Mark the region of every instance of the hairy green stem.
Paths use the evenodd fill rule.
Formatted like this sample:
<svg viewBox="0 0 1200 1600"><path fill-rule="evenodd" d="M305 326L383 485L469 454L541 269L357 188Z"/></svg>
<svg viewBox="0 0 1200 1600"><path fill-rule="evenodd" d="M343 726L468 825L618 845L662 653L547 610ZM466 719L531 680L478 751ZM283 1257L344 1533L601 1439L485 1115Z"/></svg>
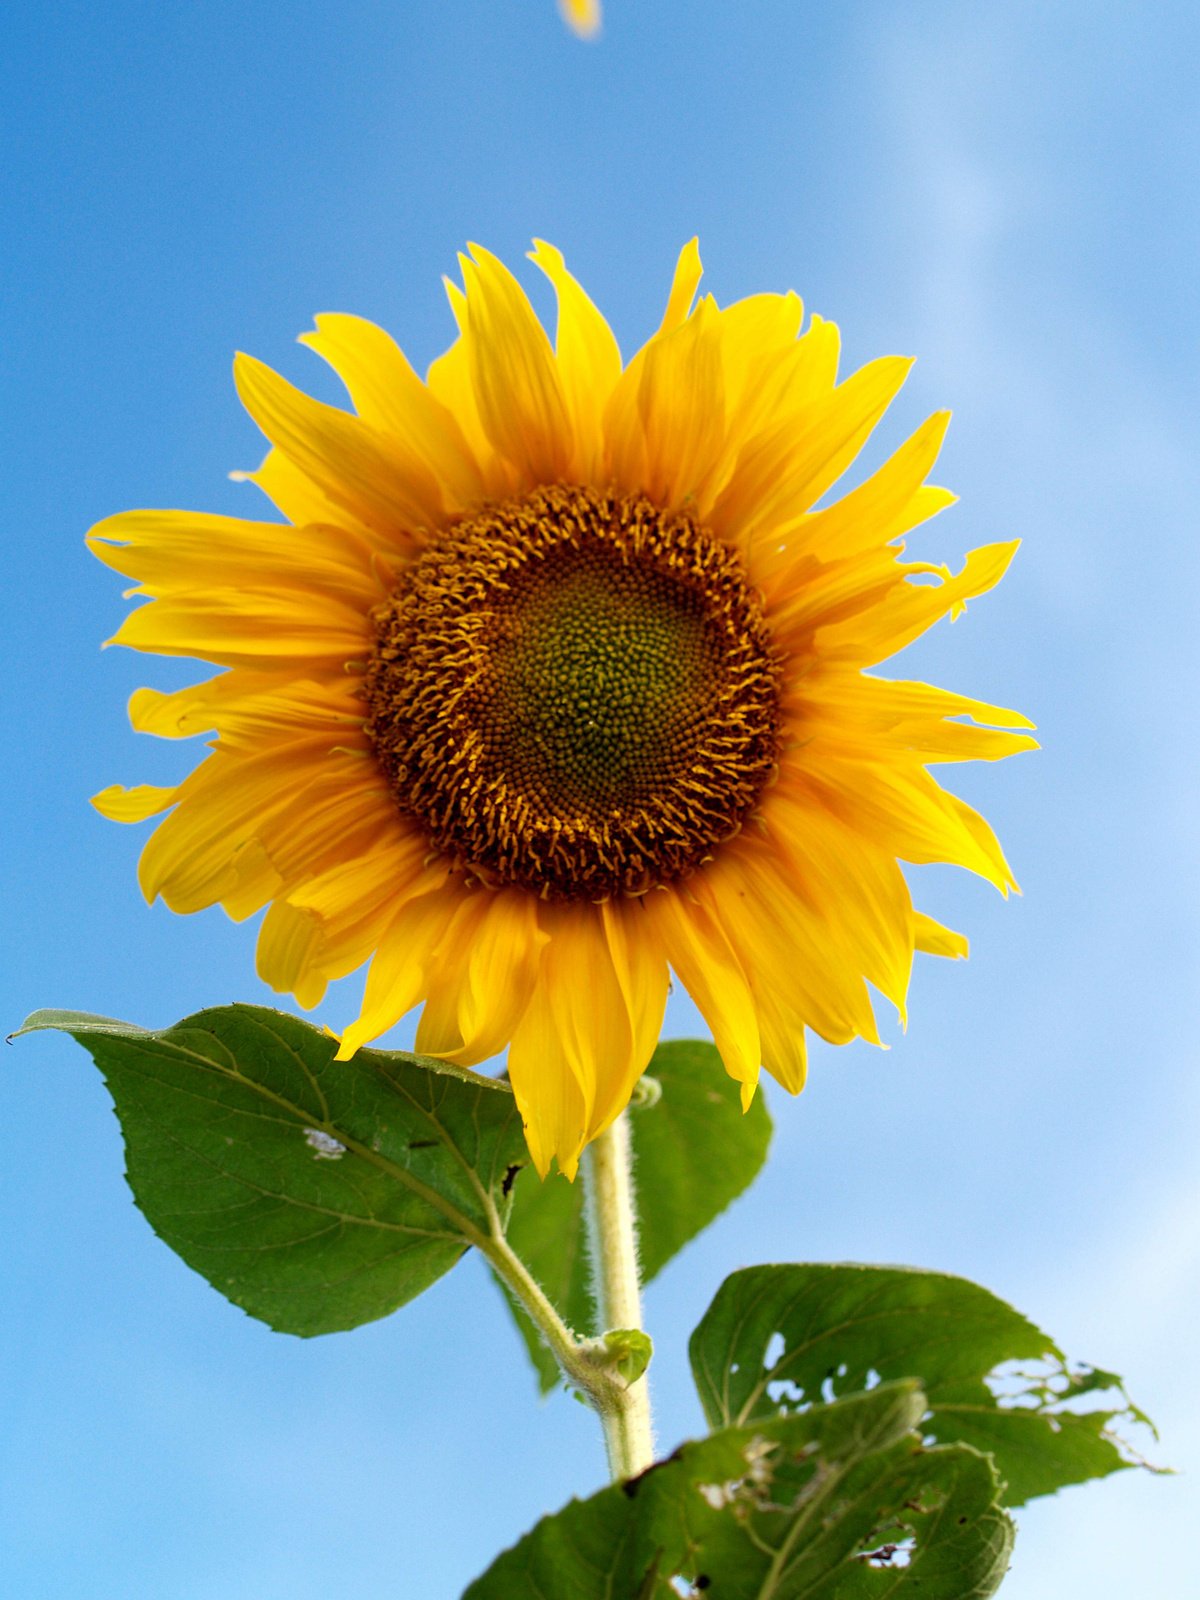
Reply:
<svg viewBox="0 0 1200 1600"><path fill-rule="evenodd" d="M478 1247L535 1324L568 1381L579 1389L599 1411L608 1403L608 1391L615 1386L607 1373L600 1371L588 1357L585 1347L565 1324L544 1292L508 1243L497 1217L491 1236L478 1240Z"/></svg>
<svg viewBox="0 0 1200 1600"><path fill-rule="evenodd" d="M490 1214L488 1233L463 1228L537 1327L569 1384L584 1396L601 1417L612 1478L620 1482L644 1470L654 1461L648 1391L644 1374L631 1383L622 1374L613 1348L602 1338L578 1339L507 1241L499 1213L485 1191L485 1203ZM589 1231L601 1330L642 1330L636 1246L636 1226L628 1131L624 1115L587 1149L584 1165Z"/></svg>
<svg viewBox="0 0 1200 1600"><path fill-rule="evenodd" d="M642 1321L636 1235L636 1215L627 1117L624 1113L587 1149L584 1159L589 1235L601 1329L642 1330ZM611 1476L618 1482L640 1473L653 1463L653 1444L648 1386L644 1375L629 1385L616 1384L606 1404L598 1405L604 1429Z"/></svg>

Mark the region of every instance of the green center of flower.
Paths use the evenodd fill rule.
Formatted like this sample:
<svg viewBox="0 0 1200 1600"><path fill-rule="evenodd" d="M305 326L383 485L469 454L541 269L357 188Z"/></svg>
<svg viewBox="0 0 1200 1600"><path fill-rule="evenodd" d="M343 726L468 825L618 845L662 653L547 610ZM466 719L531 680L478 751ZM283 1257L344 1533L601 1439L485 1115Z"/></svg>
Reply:
<svg viewBox="0 0 1200 1600"><path fill-rule="evenodd" d="M773 770L777 753L778 673L764 621L733 554L687 516L667 517L644 498L555 485L489 509L441 533L406 571L399 589L377 615L377 642L367 678L368 732L399 805L425 828L434 846L472 876L497 886L515 884L555 899L599 899L615 893L635 894L686 875L742 826Z"/></svg>

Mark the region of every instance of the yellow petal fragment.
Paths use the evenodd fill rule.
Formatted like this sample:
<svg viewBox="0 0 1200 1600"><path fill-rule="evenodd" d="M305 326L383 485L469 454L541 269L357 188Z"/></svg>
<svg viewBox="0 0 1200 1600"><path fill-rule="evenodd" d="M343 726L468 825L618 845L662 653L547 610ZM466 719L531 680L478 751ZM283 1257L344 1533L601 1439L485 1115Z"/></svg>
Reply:
<svg viewBox="0 0 1200 1600"><path fill-rule="evenodd" d="M587 1114L580 1086L562 1049L552 987L544 982L538 982L513 1037L508 1058L510 1080L523 1118L526 1141L536 1170L544 1180L556 1156L561 1171L572 1181L576 1175Z"/></svg>
<svg viewBox="0 0 1200 1600"><path fill-rule="evenodd" d="M600 0L558 0L560 12L569 26L582 38L595 38L600 31L602 16Z"/></svg>
<svg viewBox="0 0 1200 1600"><path fill-rule="evenodd" d="M447 277L443 282L459 333L458 337L442 356L432 362L426 374L426 386L439 402L454 415L480 471L489 499L503 499L515 492L517 479L511 465L496 452L484 429L479 413L471 374L470 343L467 333L468 316L466 298L461 289Z"/></svg>
<svg viewBox="0 0 1200 1600"><path fill-rule="evenodd" d="M406 829L390 793L364 740L357 749L335 744L315 774L261 825L260 837L271 858L287 869L289 884L302 884L313 874L321 874L332 865L372 851L379 855Z"/></svg>
<svg viewBox="0 0 1200 1600"><path fill-rule="evenodd" d="M773 411L780 388L786 385L786 375L795 365L799 348L797 337L804 309L798 295L761 294L713 312L719 329L728 415L726 450L733 458Z"/></svg>
<svg viewBox="0 0 1200 1600"><path fill-rule="evenodd" d="M955 959L967 959L969 952L969 941L965 936L943 925L924 913L913 911L913 931L915 948L925 953Z"/></svg>
<svg viewBox="0 0 1200 1600"><path fill-rule="evenodd" d="M242 904L247 883L262 891L261 906L281 881L261 848L261 833L266 820L292 801L299 790L320 775L330 747L327 736L293 741L249 757L218 752L208 757L176 791L177 806L148 839L139 863L139 883L149 903L160 894L170 909L182 913L199 910L237 895Z"/></svg>
<svg viewBox="0 0 1200 1600"><path fill-rule="evenodd" d="M830 914L828 891L801 878L768 843L742 838L722 851L709 870L713 899L720 908L724 929L749 979L756 1003L763 992L787 998L812 1029L830 1042L840 1044L859 1036L878 1043L876 1024L864 980L864 951ZM869 940L860 942L869 953Z"/></svg>
<svg viewBox="0 0 1200 1600"><path fill-rule="evenodd" d="M818 767L800 769L798 763L781 769L780 782L772 796L793 797L806 812L815 799L853 833L868 839L898 859L918 864L942 862L959 866L989 880L1005 895L1017 886L996 838L980 817L943 789L923 767L906 768L862 762L841 762L829 756Z"/></svg>
<svg viewBox="0 0 1200 1600"><path fill-rule="evenodd" d="M980 759L995 759L1038 747L1031 734L1006 730L1034 726L1018 712L920 683L887 681L854 671L824 667L818 662L809 673L800 674L780 702L785 715L804 728L805 746L811 760L826 753L870 762L910 760L922 764ZM969 716L973 722L953 720Z"/></svg>
<svg viewBox="0 0 1200 1600"><path fill-rule="evenodd" d="M110 820L126 823L140 822L167 809L174 803L178 792L177 788L146 785L127 787L112 784L92 797L91 804L101 815Z"/></svg>
<svg viewBox="0 0 1200 1600"><path fill-rule="evenodd" d="M839 950L845 962L895 1006L902 1025L906 1024L906 1000L912 965L913 948L910 930L912 906L908 886L893 854L875 840L855 835L836 819L811 808L801 814L781 807L771 812L768 823L780 857L786 864L788 881L801 886L801 896L826 924L825 938L832 950ZM866 1029L855 1023L859 1035L878 1043L873 1018Z"/></svg>
<svg viewBox="0 0 1200 1600"><path fill-rule="evenodd" d="M336 864L288 892L291 904L311 918L320 935L310 954L311 967L330 982L355 970L377 950L399 902L412 896L419 886L427 889L444 884L444 873L439 881L432 878L423 864L428 845L417 836L380 841L356 859L349 850Z"/></svg>
<svg viewBox="0 0 1200 1600"><path fill-rule="evenodd" d="M624 1074L610 1074L601 1079L594 1109L595 1126L590 1138L605 1130L627 1105L637 1081L650 1061L661 1031L669 985L668 964L646 936L644 902L640 899L609 899L599 907L606 943L630 1025L631 1047Z"/></svg>

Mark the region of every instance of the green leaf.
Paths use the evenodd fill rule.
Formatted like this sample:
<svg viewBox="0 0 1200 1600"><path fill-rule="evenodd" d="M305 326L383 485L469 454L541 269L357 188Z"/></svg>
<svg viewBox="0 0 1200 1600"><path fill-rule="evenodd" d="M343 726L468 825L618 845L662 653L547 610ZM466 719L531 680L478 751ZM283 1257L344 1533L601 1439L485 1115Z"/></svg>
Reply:
<svg viewBox="0 0 1200 1600"><path fill-rule="evenodd" d="M1116 1416L1142 1422L1113 1375L1070 1372L1058 1347L1030 1321L987 1290L955 1276L903 1268L816 1264L753 1267L733 1274L723 1284L690 1341L691 1365L710 1426L740 1425L795 1412L884 1380L916 1378L929 1398L930 1414L922 1425L925 1436L941 1443L963 1442L992 1455L1007 1486L1004 1503L1010 1505L1135 1464L1108 1426ZM1117 1393L1121 1405L1111 1410L1076 1411L1070 1404L1096 1386L1096 1376Z"/></svg>
<svg viewBox="0 0 1200 1600"><path fill-rule="evenodd" d="M761 1093L743 1116L737 1084L726 1075L715 1047L701 1040L660 1043L648 1069L661 1094L636 1097L629 1114L639 1215L639 1246L643 1282L649 1282L678 1251L721 1213L753 1180L766 1159L772 1125ZM582 1182L570 1183L556 1173L541 1183L531 1166L517 1176L507 1238L569 1326L582 1335L599 1334L586 1249ZM557 1366L523 1311L509 1300L545 1393L560 1379Z"/></svg>
<svg viewBox="0 0 1200 1600"><path fill-rule="evenodd" d="M999 1481L989 1460L967 1446L926 1448L912 1431L927 1407L918 1385L905 1381L751 1427L729 1429L683 1447L639 1477L568 1506L542 1522L468 1588L462 1600L677 1600L681 1578L693 1585L691 1592L732 1600L863 1600L912 1592L914 1600L979 1600L994 1593L1008 1568L1012 1526L996 1502Z"/></svg>
<svg viewBox="0 0 1200 1600"><path fill-rule="evenodd" d="M490 1207L502 1211L515 1169L527 1160L519 1115L507 1085L458 1068L410 1055L363 1050L349 1062L335 1062L336 1040L309 1024L269 1009L239 1005L205 1010L158 1032L80 1013L41 1011L30 1017L20 1032L50 1028L67 1032L90 1051L112 1094L126 1144L127 1176L136 1201L158 1235L226 1297L278 1331L307 1336L350 1328L385 1315L430 1286L489 1226Z"/></svg>

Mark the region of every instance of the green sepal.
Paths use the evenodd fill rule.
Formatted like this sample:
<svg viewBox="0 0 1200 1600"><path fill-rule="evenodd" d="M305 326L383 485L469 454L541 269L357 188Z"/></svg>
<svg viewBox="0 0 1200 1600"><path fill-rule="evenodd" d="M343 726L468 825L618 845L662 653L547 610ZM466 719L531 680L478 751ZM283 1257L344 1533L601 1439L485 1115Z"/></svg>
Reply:
<svg viewBox="0 0 1200 1600"><path fill-rule="evenodd" d="M90 1051L112 1095L125 1142L128 1180L137 1204L160 1237L228 1299L278 1331L308 1336L354 1327L383 1316L415 1297L454 1265L474 1238L488 1232L490 1215L507 1211L512 1180L527 1158L519 1114L508 1085L459 1068L409 1054L362 1050L350 1061L336 1062L337 1040L306 1022L263 1007L236 1005L206 1010L157 1032L82 1013L39 1011L19 1030L59 1029Z"/></svg>
<svg viewBox="0 0 1200 1600"><path fill-rule="evenodd" d="M738 1084L729 1078L713 1045L700 1041L673 1041L660 1044L630 1105L629 1117L639 1218L639 1253L642 1283L649 1282L684 1245L714 1220L753 1180L764 1163L771 1138L771 1123L761 1093L743 1115ZM600 1333L587 1256L583 1185L554 1174L541 1183L531 1166L517 1176L507 1238L568 1325L583 1337ZM560 1380L557 1365L524 1312L509 1298L509 1302L544 1393Z"/></svg>
<svg viewBox="0 0 1200 1600"><path fill-rule="evenodd" d="M678 1600L681 1578L697 1596L709 1593L721 1600L864 1600L912 1592L913 1600L982 1600L996 1591L1007 1569L1012 1540L1011 1522L997 1504L998 1480L991 1462L968 1446L926 1447L914 1430L927 1407L918 1385L900 1381L797 1415L772 1418L752 1427L729 1429L686 1445L639 1477L568 1506L542 1521L468 1588L462 1600L512 1600L516 1596L550 1595L556 1600Z"/></svg>
<svg viewBox="0 0 1200 1600"><path fill-rule="evenodd" d="M599 1347L600 1356L597 1364L611 1368L630 1386L634 1383L647 1371L653 1352L653 1343L649 1336L641 1329L617 1329L605 1332L594 1344Z"/></svg>
<svg viewBox="0 0 1200 1600"><path fill-rule="evenodd" d="M689 1342L692 1368L707 1419L713 1428L748 1425L869 1387L869 1383L906 1377L920 1381L931 1407L921 1431L939 1443L963 1442L991 1455L1006 1485L1004 1500L1010 1506L1138 1463L1109 1426L1116 1419L1145 1423L1113 1374L1069 1369L1062 1353L1047 1335L998 1297L969 1281L946 1274L905 1268L814 1264L751 1267L725 1280ZM1119 1404L1112 1409L1078 1410L1072 1402L1100 1388L1115 1393Z"/></svg>

